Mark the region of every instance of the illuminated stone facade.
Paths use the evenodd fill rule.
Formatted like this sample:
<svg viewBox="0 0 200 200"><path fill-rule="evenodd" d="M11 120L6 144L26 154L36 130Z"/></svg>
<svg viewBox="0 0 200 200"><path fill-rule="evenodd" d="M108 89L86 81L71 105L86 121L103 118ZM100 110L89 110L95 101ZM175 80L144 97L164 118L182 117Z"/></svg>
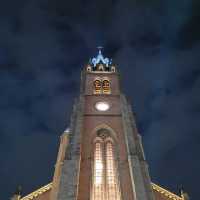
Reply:
<svg viewBox="0 0 200 200"><path fill-rule="evenodd" d="M81 86L80 95L74 106L69 128L62 134L60 144L53 180L49 185L45 186L22 198L18 197L21 200L121 200L185 200L187 199L183 194L181 197L170 192L152 183L151 182L148 170L148 166L145 158L140 135L137 130L134 117L130 106L121 90L119 76L116 66L112 64L112 59L104 58L100 49L97 57L91 59L88 65L83 68L81 79Z"/></svg>

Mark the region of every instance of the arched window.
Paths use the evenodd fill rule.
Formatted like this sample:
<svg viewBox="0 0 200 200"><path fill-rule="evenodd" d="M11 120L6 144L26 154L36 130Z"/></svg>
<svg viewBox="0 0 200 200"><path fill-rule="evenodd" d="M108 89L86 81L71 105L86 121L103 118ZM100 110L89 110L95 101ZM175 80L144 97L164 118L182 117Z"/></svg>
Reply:
<svg viewBox="0 0 200 200"><path fill-rule="evenodd" d="M96 78L93 83L94 89L94 94L103 94L101 93L106 94L110 94L111 92L110 81L107 79L103 78L103 82L101 78Z"/></svg>
<svg viewBox="0 0 200 200"><path fill-rule="evenodd" d="M112 93L111 92L110 85L110 81L108 79L104 79L102 83L102 85L103 93L108 94Z"/></svg>
<svg viewBox="0 0 200 200"><path fill-rule="evenodd" d="M100 94L101 92L102 83L100 79L96 79L94 82L94 93L96 94Z"/></svg>
<svg viewBox="0 0 200 200"><path fill-rule="evenodd" d="M98 64L100 65L97 65L97 70L102 71L104 71L104 66L102 64Z"/></svg>
<svg viewBox="0 0 200 200"><path fill-rule="evenodd" d="M115 147L114 143L112 139L109 135L109 131L105 129L102 129L97 132L97 136L94 143L93 159L93 166L92 185L91 200L121 200L120 186L119 182L118 171L116 155Z"/></svg>
<svg viewBox="0 0 200 200"><path fill-rule="evenodd" d="M120 200L119 182L118 177L116 162L114 151L114 147L112 142L108 141L110 142L107 142L105 147L106 155L106 188L107 200L111 200L115 199L116 200Z"/></svg>
<svg viewBox="0 0 200 200"><path fill-rule="evenodd" d="M94 160L93 177L93 190L92 199L95 200L103 200L104 198L104 177L103 173L104 169L102 168L104 167L103 160L103 156L102 145L99 141L95 143L94 152Z"/></svg>

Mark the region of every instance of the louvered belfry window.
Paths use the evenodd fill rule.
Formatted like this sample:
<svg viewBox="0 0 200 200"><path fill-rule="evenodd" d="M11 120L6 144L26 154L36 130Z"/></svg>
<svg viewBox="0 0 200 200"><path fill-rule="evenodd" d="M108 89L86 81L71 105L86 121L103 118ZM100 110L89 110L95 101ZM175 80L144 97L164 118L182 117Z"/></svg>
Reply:
<svg viewBox="0 0 200 200"><path fill-rule="evenodd" d="M93 169L92 185L91 198L93 200L121 200L121 196L120 191L118 174L116 154L113 141L112 141L107 134L106 136L103 130L101 136L96 138L96 141L94 142Z"/></svg>
<svg viewBox="0 0 200 200"><path fill-rule="evenodd" d="M97 79L94 81L94 93L96 94L100 94L101 92L102 83L101 80Z"/></svg>
<svg viewBox="0 0 200 200"><path fill-rule="evenodd" d="M103 79L99 77L98 77L94 80L93 85L93 93L96 94L111 94L111 83L107 78L103 78Z"/></svg>
<svg viewBox="0 0 200 200"><path fill-rule="evenodd" d="M108 79L104 79L106 80L103 80L102 85L104 95L105 94L110 94L111 93L110 82Z"/></svg>

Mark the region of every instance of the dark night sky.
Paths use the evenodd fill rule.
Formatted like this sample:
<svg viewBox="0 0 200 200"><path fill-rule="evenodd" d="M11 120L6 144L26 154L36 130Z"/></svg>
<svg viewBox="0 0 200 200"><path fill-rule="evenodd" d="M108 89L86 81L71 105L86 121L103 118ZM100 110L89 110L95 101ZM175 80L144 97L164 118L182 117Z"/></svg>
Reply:
<svg viewBox="0 0 200 200"><path fill-rule="evenodd" d="M74 98L79 94L80 71L84 64L97 53L96 46L104 45L104 54L112 58L118 65L121 72L124 91L131 100L136 117L139 130L142 136L147 159L149 164L152 181L177 193L179 187L183 186L190 195L192 200L198 200L199 193L200 167L200 57L200 0L194 0L95 0L75 0L71 1L63 0L9 0L5 1L1 0L0 5L0 200L8 200L18 184L22 185L24 195L51 181L59 143L59 137L68 125Z"/></svg>

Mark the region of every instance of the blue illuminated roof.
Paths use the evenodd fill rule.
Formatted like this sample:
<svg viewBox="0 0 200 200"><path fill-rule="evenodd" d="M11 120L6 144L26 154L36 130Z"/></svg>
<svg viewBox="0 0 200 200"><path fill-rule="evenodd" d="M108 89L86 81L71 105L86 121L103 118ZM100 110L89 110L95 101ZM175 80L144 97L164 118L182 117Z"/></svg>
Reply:
<svg viewBox="0 0 200 200"><path fill-rule="evenodd" d="M98 50L98 55L97 56L92 58L91 60L90 58L90 62L95 68L97 64L105 64L106 66L107 67L112 64L112 59L110 59L106 57L103 56L102 51L101 52L102 47L98 47L99 51Z"/></svg>

